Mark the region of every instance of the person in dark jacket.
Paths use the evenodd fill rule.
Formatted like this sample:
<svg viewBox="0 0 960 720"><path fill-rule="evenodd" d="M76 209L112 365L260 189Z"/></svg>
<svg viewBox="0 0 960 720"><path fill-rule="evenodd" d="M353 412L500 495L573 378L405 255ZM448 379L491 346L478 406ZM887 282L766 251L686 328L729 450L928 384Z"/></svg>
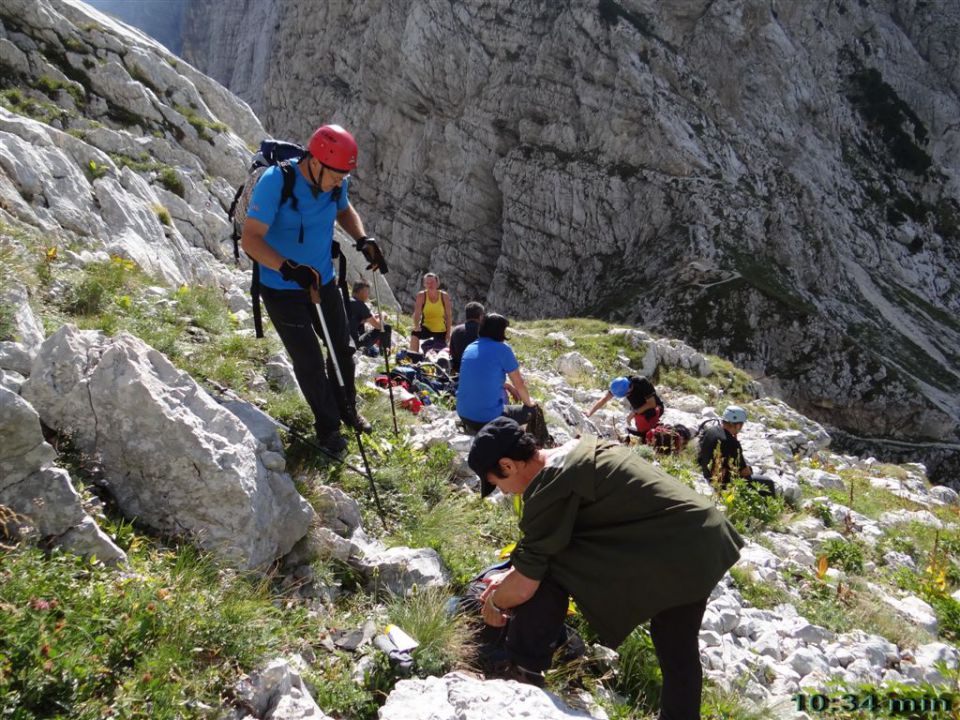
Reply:
<svg viewBox="0 0 960 720"><path fill-rule="evenodd" d="M505 647L510 659L502 674L531 684L542 684L542 671L549 668L571 596L604 645L617 648L639 623L650 620L650 631L662 672L661 719L692 720L699 718L702 678L698 641L703 614L712 589L739 557L743 540L714 504L624 446L586 436L555 449L543 450L512 419L501 417L490 422L476 435L467 463L480 478L482 495L496 487L505 493L522 494L521 539L512 555L512 569L500 575L486 577L490 584L481 596L483 621L489 626L506 628Z"/></svg>
<svg viewBox="0 0 960 720"><path fill-rule="evenodd" d="M741 445L737 437L747 418L746 412L741 406L731 405L725 409L720 422L705 428L700 438L698 459L704 478L708 481L721 487L728 485L733 477L742 477L748 482L758 486L758 491L763 495L771 497L775 495L775 484L771 479L755 474L744 458Z"/></svg>
<svg viewBox="0 0 960 720"><path fill-rule="evenodd" d="M462 355L467 346L477 339L479 327L485 312L484 306L478 302L469 302L465 308L465 323L455 327L452 332L450 344L450 360L451 370L455 373L459 373Z"/></svg>

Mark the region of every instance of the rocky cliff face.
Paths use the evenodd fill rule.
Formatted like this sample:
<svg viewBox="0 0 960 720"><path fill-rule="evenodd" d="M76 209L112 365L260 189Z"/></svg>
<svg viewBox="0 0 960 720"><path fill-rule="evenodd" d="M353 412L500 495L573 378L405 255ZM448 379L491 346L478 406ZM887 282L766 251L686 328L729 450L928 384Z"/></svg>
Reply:
<svg viewBox="0 0 960 720"><path fill-rule="evenodd" d="M235 267L227 215L236 187L245 180L252 148L266 133L248 106L220 85L145 36L78 1L9 0L0 7L0 250L25 250L13 231L26 230L61 251L61 259L78 266L105 253L133 261L141 268L166 284L201 283L220 286L231 298L231 308L242 314L250 310L248 262ZM0 310L26 303L27 291L1 287ZM349 247L350 278L355 279L365 264ZM388 287L382 296L389 307L396 303Z"/></svg>
<svg viewBox="0 0 960 720"><path fill-rule="evenodd" d="M237 11L210 0L188 0L184 55L249 101L271 132L302 139L320 121L338 121L356 130L361 146L359 181L361 204L390 248L389 257L408 299L424 269L439 271L458 303L481 297L493 308L518 316L593 314L643 323L744 363L821 419L874 440L926 440L925 458L934 465L957 456L960 409L960 203L960 65L958 61L958 6L900 0L819 4L733 0L448 3L435 0L329 2L320 7L304 0L275 0Z"/></svg>

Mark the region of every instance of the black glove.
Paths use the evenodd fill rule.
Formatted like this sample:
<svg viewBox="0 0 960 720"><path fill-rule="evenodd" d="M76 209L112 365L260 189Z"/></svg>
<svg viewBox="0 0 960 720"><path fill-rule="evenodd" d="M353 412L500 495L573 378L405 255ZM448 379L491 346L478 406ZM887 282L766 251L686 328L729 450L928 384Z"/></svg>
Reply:
<svg viewBox="0 0 960 720"><path fill-rule="evenodd" d="M295 282L305 290L319 289L319 275L315 269L307 265L299 264L286 258L278 269L284 280Z"/></svg>
<svg viewBox="0 0 960 720"><path fill-rule="evenodd" d="M362 253L369 263L366 270L378 270L385 275L388 271L387 263L377 242L375 239L364 236L356 240L356 250Z"/></svg>

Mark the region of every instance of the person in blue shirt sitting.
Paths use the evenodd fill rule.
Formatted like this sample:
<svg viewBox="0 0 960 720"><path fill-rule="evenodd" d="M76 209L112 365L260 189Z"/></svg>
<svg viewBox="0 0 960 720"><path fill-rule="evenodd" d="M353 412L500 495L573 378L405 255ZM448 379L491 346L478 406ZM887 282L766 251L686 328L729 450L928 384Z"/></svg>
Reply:
<svg viewBox="0 0 960 720"><path fill-rule="evenodd" d="M507 318L499 314L492 313L485 316L480 324L477 340L468 345L462 354L457 394L457 411L464 426L468 431L476 432L488 422L500 416L508 417L520 424L526 424L533 415L536 404L530 396L519 368L519 364L511 347L505 341L506 330L509 324ZM521 401L521 405L507 405L507 390Z"/></svg>

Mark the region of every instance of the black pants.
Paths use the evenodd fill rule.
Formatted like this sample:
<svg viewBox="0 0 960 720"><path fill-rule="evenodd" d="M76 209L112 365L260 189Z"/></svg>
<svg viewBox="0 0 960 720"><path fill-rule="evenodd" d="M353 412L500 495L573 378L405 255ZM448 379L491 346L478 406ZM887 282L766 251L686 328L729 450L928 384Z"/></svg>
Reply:
<svg viewBox="0 0 960 720"><path fill-rule="evenodd" d="M380 339L382 332L380 329L373 328L358 336L355 340L357 348L366 348L376 345Z"/></svg>
<svg viewBox="0 0 960 720"><path fill-rule="evenodd" d="M667 609L654 616L650 622L650 633L662 673L663 682L659 720L699 720L702 688L702 670L699 648L699 634L707 598L697 602ZM549 668L561 633L569 602L567 592L547 575L529 601L512 609L513 615L507 626L506 648L511 660L528 670L543 671Z"/></svg>
<svg viewBox="0 0 960 720"><path fill-rule="evenodd" d="M261 285L261 295L268 314L291 360L298 385L314 415L317 434L321 437L339 429L340 421L350 422L356 399L354 354L341 295L334 280L320 287L320 304L343 378L346 396L340 392L337 377L328 351L324 373L324 358L321 350L322 332L314 306L305 290L278 290Z"/></svg>
<svg viewBox="0 0 960 720"><path fill-rule="evenodd" d="M504 405L501 416L511 418L520 425L525 425L530 419L534 410L533 406L520 405ZM464 426L469 432L474 433L478 432L486 423L474 421L460 416L460 419Z"/></svg>

